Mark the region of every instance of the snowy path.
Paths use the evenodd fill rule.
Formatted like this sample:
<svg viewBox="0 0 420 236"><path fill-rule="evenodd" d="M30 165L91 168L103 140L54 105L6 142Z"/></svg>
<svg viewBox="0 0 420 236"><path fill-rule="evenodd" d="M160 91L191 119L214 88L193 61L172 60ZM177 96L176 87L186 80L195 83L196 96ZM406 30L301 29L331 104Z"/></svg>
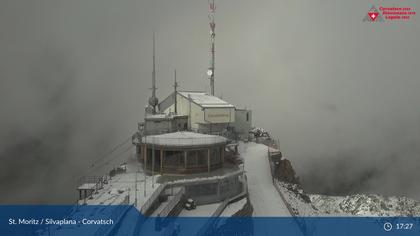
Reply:
<svg viewBox="0 0 420 236"><path fill-rule="evenodd" d="M281 197L273 185L268 158L267 157L267 146L250 142L248 143L241 143L239 146L239 151L242 158L244 159L245 169L248 181L249 196L254 209L254 216L290 216L289 212Z"/></svg>
<svg viewBox="0 0 420 236"><path fill-rule="evenodd" d="M221 203L216 203L212 204L209 204L197 206L197 208L193 210L189 210L183 209L179 215L181 217L209 217L214 213Z"/></svg>

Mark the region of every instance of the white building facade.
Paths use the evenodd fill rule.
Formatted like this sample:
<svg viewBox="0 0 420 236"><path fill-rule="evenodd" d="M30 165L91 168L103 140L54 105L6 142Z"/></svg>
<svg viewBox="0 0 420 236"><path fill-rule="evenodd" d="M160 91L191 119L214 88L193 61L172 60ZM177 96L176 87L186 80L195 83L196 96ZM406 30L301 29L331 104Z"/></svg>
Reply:
<svg viewBox="0 0 420 236"><path fill-rule="evenodd" d="M252 111L248 109L244 108L246 109L236 109L235 112L235 123L233 124L234 128L235 131L238 136L239 139L246 140L249 138L249 131L251 130L252 126Z"/></svg>
<svg viewBox="0 0 420 236"><path fill-rule="evenodd" d="M209 95L204 92L179 91L175 93L175 92L170 95L159 104L159 110L166 114L171 114L184 115L189 117L188 122L188 128L194 131L204 133L213 133L213 134L222 132L232 126L235 121L235 106L234 106L223 100L214 96Z"/></svg>

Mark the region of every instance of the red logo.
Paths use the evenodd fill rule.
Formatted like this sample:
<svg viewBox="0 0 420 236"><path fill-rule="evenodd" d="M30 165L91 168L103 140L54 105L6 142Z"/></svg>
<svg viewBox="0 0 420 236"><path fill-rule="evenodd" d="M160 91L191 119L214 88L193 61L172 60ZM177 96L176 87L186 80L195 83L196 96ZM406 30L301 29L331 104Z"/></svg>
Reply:
<svg viewBox="0 0 420 236"><path fill-rule="evenodd" d="M378 13L374 12L369 12L368 14L372 20L373 21L375 21L376 17L377 19Z"/></svg>
<svg viewBox="0 0 420 236"><path fill-rule="evenodd" d="M372 6L370 10L368 12L366 16L364 17L363 21L373 22L382 21L383 21L383 19L380 12L377 10L375 6Z"/></svg>

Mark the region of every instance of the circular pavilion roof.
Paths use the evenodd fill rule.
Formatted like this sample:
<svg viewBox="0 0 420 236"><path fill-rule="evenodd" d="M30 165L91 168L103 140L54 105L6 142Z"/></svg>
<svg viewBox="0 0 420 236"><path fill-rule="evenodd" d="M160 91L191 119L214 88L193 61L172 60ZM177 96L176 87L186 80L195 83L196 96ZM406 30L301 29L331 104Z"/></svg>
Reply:
<svg viewBox="0 0 420 236"><path fill-rule="evenodd" d="M151 135L142 137L142 142L150 145L152 144L162 146L184 147L203 146L210 146L218 144L226 143L227 139L221 136L215 135L210 135L198 133L190 132L176 132L172 133L168 133L157 135Z"/></svg>

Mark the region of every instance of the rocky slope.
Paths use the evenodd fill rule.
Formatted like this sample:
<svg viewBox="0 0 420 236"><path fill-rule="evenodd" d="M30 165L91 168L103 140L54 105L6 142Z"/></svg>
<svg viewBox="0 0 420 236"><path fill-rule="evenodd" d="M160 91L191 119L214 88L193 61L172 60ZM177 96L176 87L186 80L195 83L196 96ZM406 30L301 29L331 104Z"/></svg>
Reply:
<svg viewBox="0 0 420 236"><path fill-rule="evenodd" d="M359 194L346 196L330 196L314 194L307 194L302 187L290 161L286 159L281 159L274 169L274 175L278 182L284 195L296 214L300 216L312 216L316 215L325 216L420 216L420 202L406 197L388 197L372 194L367 195L363 194Z"/></svg>
<svg viewBox="0 0 420 236"><path fill-rule="evenodd" d="M332 196L318 195L312 194L314 195L309 195L312 205L320 211L318 212L322 215L356 216L420 216L420 202L404 197L385 197L377 195L367 195L361 194L346 196Z"/></svg>

